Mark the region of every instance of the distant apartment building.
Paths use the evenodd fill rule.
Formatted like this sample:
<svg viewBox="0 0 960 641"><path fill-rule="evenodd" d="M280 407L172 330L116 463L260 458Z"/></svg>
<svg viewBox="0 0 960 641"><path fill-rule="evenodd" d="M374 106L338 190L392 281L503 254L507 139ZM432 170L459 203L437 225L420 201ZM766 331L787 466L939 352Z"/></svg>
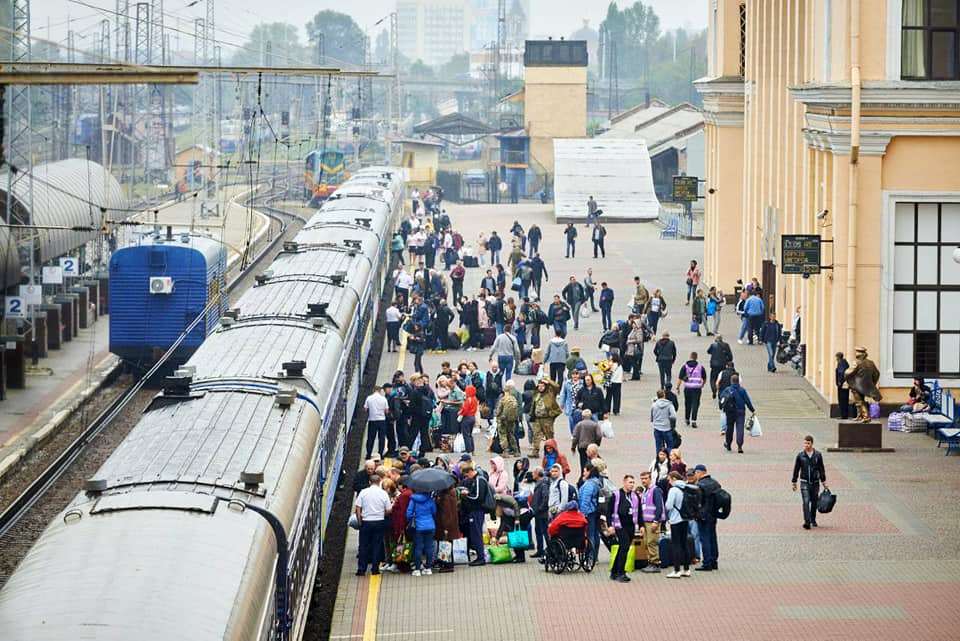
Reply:
<svg viewBox="0 0 960 641"><path fill-rule="evenodd" d="M470 30L470 43L472 52L477 52L489 47L491 43L496 42L498 34L498 0L468 0L471 9ZM527 38L529 33L530 0L505 0L506 18L505 24L507 44L509 48L522 50L524 42Z"/></svg>
<svg viewBox="0 0 960 641"><path fill-rule="evenodd" d="M412 61L421 60L430 66L439 66L449 61L453 56L467 52L471 49L471 29L472 15L471 0L397 0L398 28L398 45L401 53Z"/></svg>

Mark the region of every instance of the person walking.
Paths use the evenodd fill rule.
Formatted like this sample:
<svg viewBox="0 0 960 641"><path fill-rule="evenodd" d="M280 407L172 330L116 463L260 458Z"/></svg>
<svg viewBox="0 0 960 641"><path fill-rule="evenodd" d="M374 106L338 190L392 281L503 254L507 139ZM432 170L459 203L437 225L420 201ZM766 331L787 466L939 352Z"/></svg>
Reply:
<svg viewBox="0 0 960 641"><path fill-rule="evenodd" d="M415 577L431 575L434 561L436 525L437 506L430 494L421 492L415 494L411 497L406 509L406 516L408 523L412 523L414 531L413 560L414 569L411 574ZM423 562L425 556L426 564Z"/></svg>
<svg viewBox="0 0 960 641"><path fill-rule="evenodd" d="M491 263L491 267L500 263L500 252L503 246L502 239L498 236L496 231L492 231L490 236L487 241L487 247L490 251Z"/></svg>
<svg viewBox="0 0 960 641"><path fill-rule="evenodd" d="M821 483L828 490L826 474L822 454L814 448L814 437L807 434L804 438L803 448L796 456L791 479L792 491L796 492L798 479L800 484L804 520L803 528L808 530L812 527L817 527L816 516Z"/></svg>
<svg viewBox="0 0 960 641"><path fill-rule="evenodd" d="M374 440L377 440L377 452L383 456L386 436L387 416L390 408L381 385L376 385L373 392L365 399L364 408L367 414L366 460L371 458Z"/></svg>
<svg viewBox="0 0 960 641"><path fill-rule="evenodd" d="M583 409L581 420L575 425L572 436L571 452L578 453L581 475L588 462L587 453L587 449L590 444L594 444L599 448L603 439L602 431L599 424L594 418L590 409Z"/></svg>
<svg viewBox="0 0 960 641"><path fill-rule="evenodd" d="M740 386L740 375L732 375L730 386L723 390L720 399L720 406L726 417L725 447L729 452L735 428L738 448L738 453L742 454L743 450L745 415L746 409L750 409L751 413L755 413L755 409L746 390Z"/></svg>
<svg viewBox="0 0 960 641"><path fill-rule="evenodd" d="M695 332L697 336L701 336L701 330L705 330L705 326L707 309L707 300L702 290L697 288L696 294L693 300L691 311L691 330L695 324Z"/></svg>
<svg viewBox="0 0 960 641"><path fill-rule="evenodd" d="M605 417L605 401L603 392L600 387L596 385L592 374L587 373L583 377L583 383L576 395L575 400L575 405L582 413L586 410L590 410L593 417L597 420L603 420Z"/></svg>
<svg viewBox="0 0 960 641"><path fill-rule="evenodd" d="M542 237L542 232L539 226L533 223L528 230L527 234L527 238L529 245L530 255L534 255L538 253L540 244Z"/></svg>
<svg viewBox="0 0 960 641"><path fill-rule="evenodd" d="M683 389L685 423L688 427L697 428L697 417L701 399L702 389L706 382L706 372L704 366L698 362L698 352L691 352L690 357L686 363L680 367L678 388Z"/></svg>
<svg viewBox="0 0 960 641"><path fill-rule="evenodd" d="M580 378L580 374L579 370L574 370L569 372L570 377L563 382L558 398L558 403L568 420L568 426L571 433L574 427L581 417L580 411L576 405L576 398L579 391L583 384Z"/></svg>
<svg viewBox="0 0 960 641"><path fill-rule="evenodd" d="M714 343L708 347L707 352L710 357L710 372L709 377L712 394L712 398L717 399L717 383L720 373L728 363L733 361L732 351L729 345L724 341L722 336L718 334L715 337Z"/></svg>
<svg viewBox="0 0 960 641"><path fill-rule="evenodd" d="M721 485L709 473L706 466L698 463L694 468L694 477L697 485L700 489L702 497L701 511L697 519L697 523L701 546L701 565L695 569L699 571L718 571L718 559L719 555L717 533L717 525L718 515L729 509L729 505L720 505L720 495Z"/></svg>
<svg viewBox="0 0 960 641"><path fill-rule="evenodd" d="M630 317L629 326L629 332L627 336L626 352L630 360L631 376L631 380L640 380L642 373L642 366L645 348L645 344L652 336L645 319L642 315L634 315Z"/></svg>
<svg viewBox="0 0 960 641"><path fill-rule="evenodd" d="M611 513L611 524L616 536L618 548L611 570L610 579L623 583L630 582L630 577L626 575L625 568L629 551L633 544L634 537L641 519L640 499L635 490L635 479L633 475L626 474L623 479L622 487L615 493Z"/></svg>
<svg viewBox="0 0 960 641"><path fill-rule="evenodd" d="M597 218L598 205L593 196L592 195L588 197L587 206L587 227Z"/></svg>
<svg viewBox="0 0 960 641"><path fill-rule="evenodd" d="M498 334L491 348L489 356L490 361L496 360L499 369L503 371L503 380L507 381L511 380L515 364L519 363L521 359L521 352L516 338L512 334L512 329L508 326L504 326L502 332Z"/></svg>
<svg viewBox="0 0 960 641"><path fill-rule="evenodd" d="M647 316L647 323L652 333L656 334L660 318L666 315L667 310L667 306L660 289L658 287L648 301L644 310Z"/></svg>
<svg viewBox="0 0 960 641"><path fill-rule="evenodd" d="M654 435L656 452L665 451L668 456L674 446L672 434L677 417L677 413L673 404L666 397L666 393L662 388L656 391L656 398L651 405L650 414L650 421Z"/></svg>
<svg viewBox="0 0 960 641"><path fill-rule="evenodd" d="M768 356L767 368L769 373L776 373L776 368L775 357L778 345L783 331L783 326L777 321L775 312L768 313L768 319L763 325L760 332L760 339L764 344L766 348Z"/></svg>
<svg viewBox="0 0 960 641"><path fill-rule="evenodd" d="M558 385L562 384L564 376L565 364L570 355L569 346L565 339L559 330L555 330L555 335L548 344L543 357L544 363L548 365L550 379Z"/></svg>
<svg viewBox="0 0 960 641"><path fill-rule="evenodd" d="M835 371L835 384L837 389L838 407L841 419L845 420L849 418L849 413L850 405L849 401L850 397L850 390L846 380L845 375L850 366L848 362L845 358L843 352L837 352L835 355L836 364Z"/></svg>
<svg viewBox="0 0 960 641"><path fill-rule="evenodd" d="M533 420L532 433L530 440L531 447L530 457L538 457L540 453L540 443L554 439L554 423L556 418L563 413L561 408L557 401L558 385L549 379L541 379L537 383L531 402L531 415Z"/></svg>
<svg viewBox="0 0 960 641"><path fill-rule="evenodd" d="M542 283L549 280L549 276L544 262L538 252L533 252L529 263L531 271L531 276L533 288L536 292L538 302L541 298Z"/></svg>
<svg viewBox="0 0 960 641"><path fill-rule="evenodd" d="M585 290L585 297L589 299L591 311L595 313L598 311L595 304L595 299L596 285L593 279L593 273L592 268L588 268L587 273L583 282L583 286Z"/></svg>
<svg viewBox="0 0 960 641"><path fill-rule="evenodd" d="M586 299L586 293L583 286L576 280L575 276L570 276L569 282L561 292L565 301L571 310L575 330L579 329L579 323L580 309L583 303Z"/></svg>
<svg viewBox="0 0 960 641"><path fill-rule="evenodd" d="M565 257L570 258L575 257L577 231L572 223L568 223L563 233L565 237L565 246L566 252Z"/></svg>
<svg viewBox="0 0 960 641"><path fill-rule="evenodd" d="M691 305L691 300L699 286L702 275L701 271L696 260L691 260L690 265L686 273L686 284L687 288L686 299L686 305Z"/></svg>
<svg viewBox="0 0 960 641"><path fill-rule="evenodd" d="M552 324L556 334L562 338L565 338L567 331L567 323L571 316L571 309L561 298L560 294L555 294L553 301L548 308L547 313L547 317Z"/></svg>
<svg viewBox="0 0 960 641"><path fill-rule="evenodd" d="M602 326L603 330L608 332L612 327L612 310L615 297L614 290L610 288L606 282L601 282L601 288L599 298L599 306L601 314Z"/></svg>
<svg viewBox="0 0 960 641"><path fill-rule="evenodd" d="M454 305L463 298L464 292L463 285L466 273L466 269L462 260L458 259L450 272L451 292L453 297Z"/></svg>
<svg viewBox="0 0 960 641"><path fill-rule="evenodd" d="M647 573L660 573L659 545L660 529L660 524L666 520L664 509L664 492L657 485L649 469L640 473L640 479L642 490L640 498L643 532L643 539L647 552L647 564L641 571Z"/></svg>
<svg viewBox="0 0 960 641"><path fill-rule="evenodd" d="M688 552L687 541L689 529L688 524L681 514L681 508L683 503L685 483L682 476L679 472L670 472L669 477L670 488L664 505L670 525L670 551L674 569L672 573L666 574L667 578L691 577L689 565L690 561Z"/></svg>
<svg viewBox="0 0 960 641"><path fill-rule="evenodd" d="M392 505L389 495L381 487L381 477L375 473L369 476L369 486L359 493L354 504L354 510L360 525L359 530L359 543L357 576L365 576L367 567L371 567L371 575L380 575L380 564L384 556L384 536L387 525L387 517L391 514Z"/></svg>
<svg viewBox="0 0 960 641"><path fill-rule="evenodd" d="M634 283L635 291L633 299L633 313L639 315L644 314L648 303L650 299L650 294L646 287L642 283L639 276L634 276Z"/></svg>
<svg viewBox="0 0 960 641"><path fill-rule="evenodd" d="M465 389L465 398L458 412L459 432L463 437L464 441L464 451L473 454L475 446L473 436L473 429L476 424L476 415L479 409L479 404L477 398L477 389L473 384L468 384Z"/></svg>
<svg viewBox="0 0 960 641"><path fill-rule="evenodd" d="M677 356L677 349L675 343L671 340L669 332L665 331L657 342L654 348L654 355L659 369L660 381L660 386L664 388L670 387L672 383L672 368Z"/></svg>
<svg viewBox="0 0 960 641"><path fill-rule="evenodd" d="M594 259L598 259L598 251L601 257L605 258L605 248L604 243L607 232L604 226L597 222L595 222L591 231L591 237L593 244L593 255Z"/></svg>

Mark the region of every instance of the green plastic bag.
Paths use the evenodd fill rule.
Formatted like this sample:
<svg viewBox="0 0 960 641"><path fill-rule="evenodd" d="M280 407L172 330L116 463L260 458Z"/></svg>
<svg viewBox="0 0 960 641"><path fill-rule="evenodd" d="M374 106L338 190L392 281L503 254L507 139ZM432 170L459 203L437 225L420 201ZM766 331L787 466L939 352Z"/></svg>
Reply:
<svg viewBox="0 0 960 641"><path fill-rule="evenodd" d="M500 564L512 562L512 554L509 546L505 545L499 545L495 546L491 546L488 548L491 564Z"/></svg>
<svg viewBox="0 0 960 641"><path fill-rule="evenodd" d="M635 570L635 546L631 545L628 552L625 567L625 572L630 573ZM612 571L619 546L620 545L616 544L611 547L610 554L609 569Z"/></svg>

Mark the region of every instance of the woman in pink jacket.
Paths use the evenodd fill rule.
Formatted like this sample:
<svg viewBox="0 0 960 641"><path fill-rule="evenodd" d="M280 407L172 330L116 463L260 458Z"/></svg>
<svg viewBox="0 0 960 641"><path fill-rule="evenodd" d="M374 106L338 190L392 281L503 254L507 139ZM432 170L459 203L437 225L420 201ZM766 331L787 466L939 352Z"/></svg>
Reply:
<svg viewBox="0 0 960 641"><path fill-rule="evenodd" d="M495 456L489 461L490 468L489 483L495 494L508 494L510 485L508 475L505 469L505 464L502 456Z"/></svg>

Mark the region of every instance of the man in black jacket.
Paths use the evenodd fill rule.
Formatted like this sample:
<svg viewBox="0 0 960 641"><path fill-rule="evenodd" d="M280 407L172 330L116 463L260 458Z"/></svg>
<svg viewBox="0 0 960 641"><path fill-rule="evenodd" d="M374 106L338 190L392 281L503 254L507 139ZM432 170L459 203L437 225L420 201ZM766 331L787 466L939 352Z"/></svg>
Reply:
<svg viewBox="0 0 960 641"><path fill-rule="evenodd" d="M542 232L538 225L534 224L528 229L527 238L529 242L530 250L531 255L537 254L540 242L542 238Z"/></svg>
<svg viewBox="0 0 960 641"><path fill-rule="evenodd" d="M448 337L450 324L454 319L454 314L444 299L440 299L437 304L434 321L434 329L436 344L436 349L444 354L448 348Z"/></svg>
<svg viewBox="0 0 960 641"><path fill-rule="evenodd" d="M670 388L672 383L672 367L677 357L677 349L675 343L671 340L669 332L664 332L661 338L656 344L654 350L654 355L659 369L660 377L660 386L665 389Z"/></svg>
<svg viewBox="0 0 960 641"><path fill-rule="evenodd" d="M529 262L532 273L532 279L533 287L536 291L538 301L541 297L541 290L544 280L549 281L549 276L544 262L538 253L533 252L532 257Z"/></svg>
<svg viewBox="0 0 960 641"><path fill-rule="evenodd" d="M572 223L568 223L568 224L563 233L564 233L566 240L566 258L575 257L575 252L577 232Z"/></svg>
<svg viewBox="0 0 960 641"><path fill-rule="evenodd" d="M827 482L822 454L813 448L814 440L813 435L805 435L803 450L796 455L791 482L793 491L797 491L797 482L799 477L803 509L804 521L803 528L808 530L812 527L817 527L816 516L821 482L824 488L828 489Z"/></svg>
<svg viewBox="0 0 960 641"><path fill-rule="evenodd" d="M468 462L463 464L460 469L464 480L460 483L461 507L461 513L465 515L468 525L467 537L469 547L476 551L476 558L468 564L472 566L481 566L485 564L485 553L482 534L485 517L484 502L487 493L492 491L485 479L478 474L472 463Z"/></svg>
<svg viewBox="0 0 960 641"><path fill-rule="evenodd" d="M534 514L535 533L537 550L531 557L540 558L545 555L545 551L549 518L549 493L550 481L542 468L538 467L532 471L535 487L531 504L531 508Z"/></svg>
<svg viewBox="0 0 960 641"><path fill-rule="evenodd" d="M708 347L707 352L710 356L710 385L712 393L712 398L717 398L717 379L726 364L733 361L733 357L731 348L723 339L722 335L717 335L713 344Z"/></svg>
<svg viewBox="0 0 960 641"><path fill-rule="evenodd" d="M491 257L491 265L496 266L499 262L500 256L500 252L502 248L502 239L498 236L496 231L492 231L490 236L487 242L487 246L490 251Z"/></svg>
<svg viewBox="0 0 960 641"><path fill-rule="evenodd" d="M700 488L702 496L701 512L697 519L698 528L702 551L702 562L696 571L711 571L718 570L717 514L716 495L721 488L720 484L710 476L705 465L699 463L694 469L696 484Z"/></svg>

